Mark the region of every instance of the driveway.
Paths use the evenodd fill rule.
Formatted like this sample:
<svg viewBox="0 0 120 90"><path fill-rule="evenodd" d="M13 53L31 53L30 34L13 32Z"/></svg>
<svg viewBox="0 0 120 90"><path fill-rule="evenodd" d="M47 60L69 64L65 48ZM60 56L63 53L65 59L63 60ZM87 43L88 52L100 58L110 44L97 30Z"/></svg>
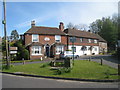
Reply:
<svg viewBox="0 0 120 90"><path fill-rule="evenodd" d="M116 57L115 59L113 56L109 55L96 55L92 56L94 55L90 56L82 56L78 59L81 60L89 60L89 59L91 56L91 61L95 61L99 63L101 62L101 59L103 59L103 64L107 65L114 68L118 69L118 64L119 62Z"/></svg>

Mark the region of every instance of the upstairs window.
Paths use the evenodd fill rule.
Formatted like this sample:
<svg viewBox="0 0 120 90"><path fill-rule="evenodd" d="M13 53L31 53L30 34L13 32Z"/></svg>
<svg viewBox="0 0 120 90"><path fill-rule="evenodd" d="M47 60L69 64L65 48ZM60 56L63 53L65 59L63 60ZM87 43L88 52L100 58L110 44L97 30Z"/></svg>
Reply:
<svg viewBox="0 0 120 90"><path fill-rule="evenodd" d="M88 39L88 43L91 43L91 39Z"/></svg>
<svg viewBox="0 0 120 90"><path fill-rule="evenodd" d="M39 42L39 35L35 34L33 34L32 37L32 42Z"/></svg>
<svg viewBox="0 0 120 90"><path fill-rule="evenodd" d="M83 42L83 38L80 38L80 42Z"/></svg>
<svg viewBox="0 0 120 90"><path fill-rule="evenodd" d="M70 38L70 42L76 42L76 37L70 37L69 40Z"/></svg>
<svg viewBox="0 0 120 90"><path fill-rule="evenodd" d="M55 42L61 42L61 36L59 35L55 35Z"/></svg>
<svg viewBox="0 0 120 90"><path fill-rule="evenodd" d="M97 43L97 40L94 40L94 43Z"/></svg>

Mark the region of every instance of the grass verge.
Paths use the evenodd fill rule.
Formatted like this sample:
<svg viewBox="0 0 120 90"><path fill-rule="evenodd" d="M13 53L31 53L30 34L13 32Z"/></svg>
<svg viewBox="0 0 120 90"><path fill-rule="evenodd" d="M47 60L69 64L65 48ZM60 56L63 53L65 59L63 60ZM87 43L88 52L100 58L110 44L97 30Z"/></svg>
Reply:
<svg viewBox="0 0 120 90"><path fill-rule="evenodd" d="M90 62L86 60L77 60L74 62L74 66L71 71L72 72L67 73L63 73L59 75L56 74L56 70L51 70L49 64L47 63L39 63L31 64L19 65L13 66L13 64L11 68L7 70L8 69L3 68L3 71L8 72L21 72L27 74L39 75L46 76L62 77L73 78L88 79L118 79L118 75L116 75L118 72L118 70L110 67L106 65L102 65L102 67L99 63L91 61L92 62Z"/></svg>

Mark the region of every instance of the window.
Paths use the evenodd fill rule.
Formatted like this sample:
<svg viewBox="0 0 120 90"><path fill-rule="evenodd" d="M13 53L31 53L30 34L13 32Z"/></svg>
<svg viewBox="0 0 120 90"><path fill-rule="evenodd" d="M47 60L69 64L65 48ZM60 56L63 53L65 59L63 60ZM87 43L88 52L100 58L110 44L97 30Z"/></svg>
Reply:
<svg viewBox="0 0 120 90"><path fill-rule="evenodd" d="M83 38L80 38L80 42L83 42Z"/></svg>
<svg viewBox="0 0 120 90"><path fill-rule="evenodd" d="M97 40L94 40L94 43L97 43Z"/></svg>
<svg viewBox="0 0 120 90"><path fill-rule="evenodd" d="M61 36L59 35L55 35L55 42L61 42Z"/></svg>
<svg viewBox="0 0 120 90"><path fill-rule="evenodd" d="M95 51L97 51L97 48L94 48Z"/></svg>
<svg viewBox="0 0 120 90"><path fill-rule="evenodd" d="M41 53L41 46L32 46L32 55L40 55Z"/></svg>
<svg viewBox="0 0 120 90"><path fill-rule="evenodd" d="M87 47L86 46L82 46L81 49L83 51L87 51Z"/></svg>
<svg viewBox="0 0 120 90"><path fill-rule="evenodd" d="M32 37L32 42L39 42L39 35L35 34L33 34Z"/></svg>
<svg viewBox="0 0 120 90"><path fill-rule="evenodd" d="M70 42L76 42L76 37L70 37Z"/></svg>
<svg viewBox="0 0 120 90"><path fill-rule="evenodd" d="M71 47L72 51L76 52L76 47Z"/></svg>
<svg viewBox="0 0 120 90"><path fill-rule="evenodd" d="M56 46L56 53L59 53L64 51L64 46Z"/></svg>
<svg viewBox="0 0 120 90"><path fill-rule="evenodd" d="M88 43L91 43L91 39L88 39Z"/></svg>

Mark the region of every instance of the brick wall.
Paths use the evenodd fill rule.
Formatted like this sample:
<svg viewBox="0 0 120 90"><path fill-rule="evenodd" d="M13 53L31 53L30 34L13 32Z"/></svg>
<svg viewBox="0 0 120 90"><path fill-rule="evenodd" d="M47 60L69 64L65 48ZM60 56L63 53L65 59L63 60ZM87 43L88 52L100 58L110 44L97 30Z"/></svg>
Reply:
<svg viewBox="0 0 120 90"><path fill-rule="evenodd" d="M43 44L50 44L51 46L51 44L55 43L55 35L39 35L39 42ZM25 45L29 45L28 44L32 43L32 34L26 34L25 37ZM66 44L67 41L66 36L61 36L61 43ZM51 40L48 41L45 41L44 38L47 37Z"/></svg>
<svg viewBox="0 0 120 90"><path fill-rule="evenodd" d="M31 43L32 41L32 35L30 34L26 34L24 35L25 39L24 37L25 42L25 46Z"/></svg>

